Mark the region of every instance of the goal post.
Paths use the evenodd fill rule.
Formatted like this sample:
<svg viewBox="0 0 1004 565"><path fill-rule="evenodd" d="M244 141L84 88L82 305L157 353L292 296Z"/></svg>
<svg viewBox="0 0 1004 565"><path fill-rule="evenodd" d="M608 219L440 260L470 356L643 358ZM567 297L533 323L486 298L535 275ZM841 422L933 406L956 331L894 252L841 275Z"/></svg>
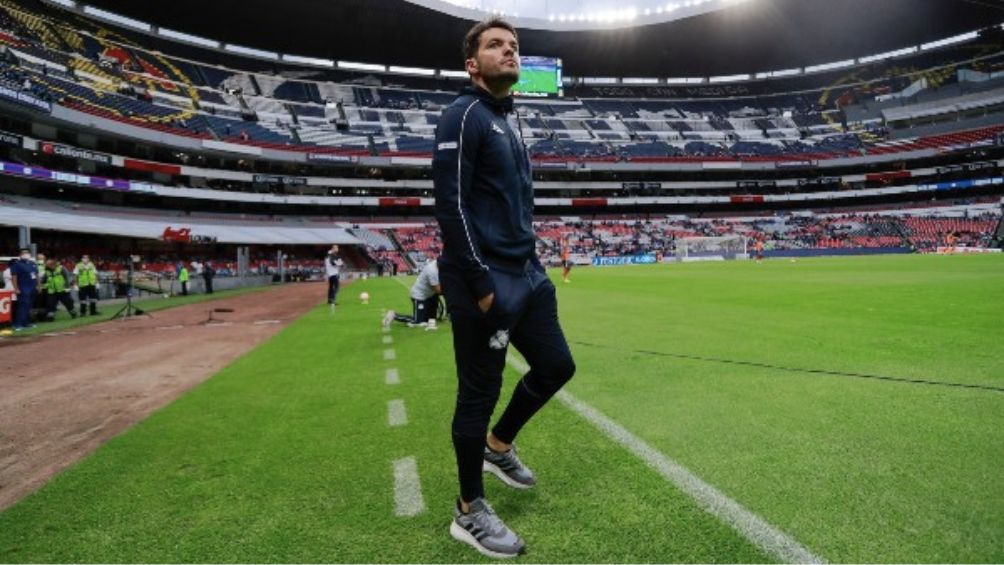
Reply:
<svg viewBox="0 0 1004 565"><path fill-rule="evenodd" d="M714 237L685 237L676 239L675 254L676 260L681 262L694 261L714 261L744 259L748 259L747 240L746 236L734 234Z"/></svg>

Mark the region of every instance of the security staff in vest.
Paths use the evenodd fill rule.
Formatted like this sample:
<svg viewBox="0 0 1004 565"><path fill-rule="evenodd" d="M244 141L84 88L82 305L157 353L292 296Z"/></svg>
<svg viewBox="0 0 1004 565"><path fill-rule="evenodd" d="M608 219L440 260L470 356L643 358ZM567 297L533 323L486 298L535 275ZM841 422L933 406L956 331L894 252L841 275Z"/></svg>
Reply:
<svg viewBox="0 0 1004 565"><path fill-rule="evenodd" d="M89 255L82 255L80 262L76 264L73 273L76 279L76 283L78 287L78 298L80 305L80 315L85 317L88 313L88 304L91 316L99 315L96 305L98 300L98 278L96 265L91 262Z"/></svg>
<svg viewBox="0 0 1004 565"><path fill-rule="evenodd" d="M38 287L33 308L39 310L39 315L37 319L41 319L41 312L48 310L48 292L45 284L46 262L46 256L42 253L37 253L36 258Z"/></svg>
<svg viewBox="0 0 1004 565"><path fill-rule="evenodd" d="M328 282L328 290L327 299L333 310L336 304L336 299L340 284L340 271L344 264L343 260L338 256L339 250L338 245L333 245L328 252L324 262L325 272Z"/></svg>
<svg viewBox="0 0 1004 565"><path fill-rule="evenodd" d="M183 262L178 262L178 272L177 276L181 287L181 292L182 296L188 296L188 291L189 273L187 268Z"/></svg>
<svg viewBox="0 0 1004 565"><path fill-rule="evenodd" d="M47 294L46 320L54 321L56 311L60 303L64 306L72 318L76 318L77 314L69 290L73 282L72 273L62 265L58 263L53 258L46 259L45 283Z"/></svg>
<svg viewBox="0 0 1004 565"><path fill-rule="evenodd" d="M443 113L437 127L433 161L435 212L445 246L439 261L440 279L451 317L458 386L452 430L460 487L450 535L488 555L506 558L525 552L524 542L497 517L485 499L482 470L493 473L507 486L523 489L535 486L535 476L517 455L513 442L523 425L574 375L575 365L559 323L555 290L536 254L533 227L533 185L528 154L520 136L510 91L519 78L520 62L516 32L508 22L497 18L475 25L464 38L465 67L473 82ZM509 342L523 354L531 369L516 385L512 398L491 431L488 426L500 393Z"/></svg>

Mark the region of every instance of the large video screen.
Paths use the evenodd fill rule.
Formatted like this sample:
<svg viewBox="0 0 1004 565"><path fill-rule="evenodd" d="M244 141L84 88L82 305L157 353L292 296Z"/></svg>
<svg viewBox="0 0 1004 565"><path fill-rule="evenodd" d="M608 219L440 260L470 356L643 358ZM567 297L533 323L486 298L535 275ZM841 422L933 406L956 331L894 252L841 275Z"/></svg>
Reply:
<svg viewBox="0 0 1004 565"><path fill-rule="evenodd" d="M562 64L561 59L548 57L526 56L521 56L521 68L520 79L513 90L516 95L538 97L563 97L562 74Z"/></svg>

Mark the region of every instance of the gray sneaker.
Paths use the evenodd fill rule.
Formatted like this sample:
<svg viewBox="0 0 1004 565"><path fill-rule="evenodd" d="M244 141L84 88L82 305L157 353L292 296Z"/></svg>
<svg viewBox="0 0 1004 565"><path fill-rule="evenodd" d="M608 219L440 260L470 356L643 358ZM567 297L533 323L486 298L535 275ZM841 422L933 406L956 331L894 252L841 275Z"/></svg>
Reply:
<svg viewBox="0 0 1004 565"><path fill-rule="evenodd" d="M514 444L509 450L503 453L498 453L485 446L484 453L483 471L492 473L509 486L519 489L528 489L537 484L533 473L519 458Z"/></svg>
<svg viewBox="0 0 1004 565"><path fill-rule="evenodd" d="M454 513L454 518L450 527L450 533L453 538L470 545L483 555L495 558L510 558L515 557L525 552L525 542L504 524L484 498L478 498L469 503L469 513L465 514L460 511L460 504L458 500Z"/></svg>

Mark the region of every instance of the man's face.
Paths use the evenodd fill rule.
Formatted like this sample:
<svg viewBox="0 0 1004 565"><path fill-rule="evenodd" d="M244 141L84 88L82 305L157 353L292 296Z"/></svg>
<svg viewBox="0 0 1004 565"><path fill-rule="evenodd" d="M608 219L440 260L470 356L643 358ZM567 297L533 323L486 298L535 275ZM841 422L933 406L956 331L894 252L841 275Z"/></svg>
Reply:
<svg viewBox="0 0 1004 565"><path fill-rule="evenodd" d="M43 254L37 254L37 261L44 264L46 261L46 256Z"/></svg>
<svg viewBox="0 0 1004 565"><path fill-rule="evenodd" d="M481 77L486 83L505 84L512 85L519 81L520 65L518 43L515 36L509 31L503 28L490 28L481 33L479 40L479 46L475 57L467 60L467 71L474 77Z"/></svg>

